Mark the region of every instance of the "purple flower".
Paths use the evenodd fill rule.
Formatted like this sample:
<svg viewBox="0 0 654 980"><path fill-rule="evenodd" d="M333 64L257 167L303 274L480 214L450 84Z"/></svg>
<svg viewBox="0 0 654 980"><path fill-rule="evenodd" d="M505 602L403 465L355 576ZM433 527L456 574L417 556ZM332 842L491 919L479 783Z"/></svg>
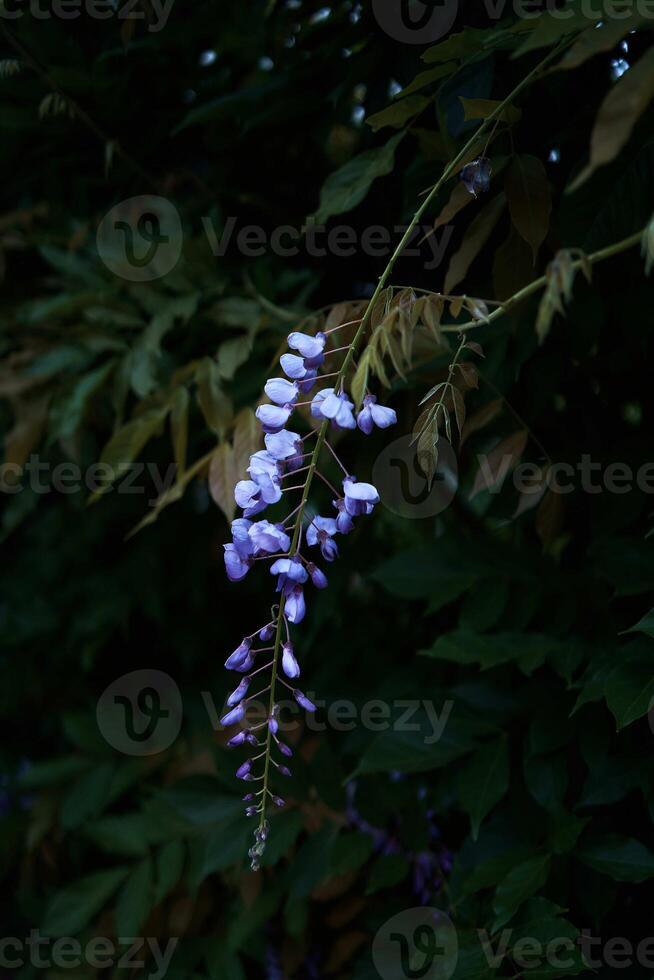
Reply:
<svg viewBox="0 0 654 980"><path fill-rule="evenodd" d="M336 543L332 538L338 531L336 519L331 518L327 518L316 516L307 528L306 535L307 544L310 546L320 545L322 555L328 561L333 561L338 555L338 548Z"/></svg>
<svg viewBox="0 0 654 980"><path fill-rule="evenodd" d="M250 676L245 676L241 681L237 687L229 696L227 700L227 704L230 708L241 702L247 693L251 680Z"/></svg>
<svg viewBox="0 0 654 980"><path fill-rule="evenodd" d="M345 502L342 498L333 502L338 512L336 520L337 531L342 534L349 534L353 529L354 525L352 519L345 506Z"/></svg>
<svg viewBox="0 0 654 980"><path fill-rule="evenodd" d="M245 705L241 704L227 712L220 720L220 722L224 727L228 727L243 719L245 712Z"/></svg>
<svg viewBox="0 0 654 980"><path fill-rule="evenodd" d="M333 388L328 388L320 390L314 397L311 404L311 413L313 417L330 420L337 428L350 429L357 428L353 412L354 405L343 392L336 394Z"/></svg>
<svg viewBox="0 0 654 980"><path fill-rule="evenodd" d="M363 402L363 406L357 417L357 423L361 431L368 435L372 432L374 425L382 429L387 428L397 422L396 412L392 409L377 404L375 396L371 395L366 395Z"/></svg>
<svg viewBox="0 0 654 980"><path fill-rule="evenodd" d="M284 743L276 739L276 743L281 753L287 757L292 757L293 755L291 748Z"/></svg>
<svg viewBox="0 0 654 980"><path fill-rule="evenodd" d="M349 476L344 478L343 484L345 503L345 509L350 516L357 516L372 513L375 504L379 502L379 495L376 489L373 485L357 481L355 477Z"/></svg>
<svg viewBox="0 0 654 980"><path fill-rule="evenodd" d="M250 806L246 808L245 813L246 817L252 817L257 815L259 811L257 806Z"/></svg>
<svg viewBox="0 0 654 980"><path fill-rule="evenodd" d="M251 638L246 637L227 659L225 663L225 666L228 670L237 669L247 660L250 655L250 650L252 643Z"/></svg>
<svg viewBox="0 0 654 980"><path fill-rule="evenodd" d="M484 193L489 189L492 172L492 166L489 158L483 157L471 162L462 168L460 175L461 179L469 193L477 197L479 193Z"/></svg>
<svg viewBox="0 0 654 980"><path fill-rule="evenodd" d="M263 405L258 407L255 414L262 426L265 433L276 433L282 430L285 426L292 412L292 405L279 406L273 405Z"/></svg>
<svg viewBox="0 0 654 980"><path fill-rule="evenodd" d="M246 743L257 745L257 739L249 732L241 731L227 742L227 747L238 747Z"/></svg>
<svg viewBox="0 0 654 980"><path fill-rule="evenodd" d="M256 551L271 554L278 552L287 552L290 547L291 541L289 536L280 525L272 523L266 520L261 520L251 525L249 532L249 538Z"/></svg>
<svg viewBox="0 0 654 980"><path fill-rule="evenodd" d="M301 585L296 585L287 595L285 605L285 614L288 621L293 624L299 624L305 617L306 609L303 591Z"/></svg>
<svg viewBox="0 0 654 980"><path fill-rule="evenodd" d="M243 508L245 518L254 516L263 510L270 504L278 502L281 498L282 492L278 483L266 474L261 474L255 480L242 480L237 483L234 493L235 500L238 506Z"/></svg>
<svg viewBox="0 0 654 980"><path fill-rule="evenodd" d="M312 703L308 697L299 690L293 690L293 695L298 704L302 707L307 711L312 712L316 712L316 706Z"/></svg>
<svg viewBox="0 0 654 980"><path fill-rule="evenodd" d="M280 363L285 374L290 378L294 380L300 380L306 377L308 370L302 357L298 355L285 353L281 358Z"/></svg>
<svg viewBox="0 0 654 980"><path fill-rule="evenodd" d="M252 761L248 759L243 763L239 767L236 772L236 777L240 779L247 780L251 779Z"/></svg>
<svg viewBox="0 0 654 980"><path fill-rule="evenodd" d="M289 471L298 468L302 461L304 448L302 439L295 433L283 429L280 433L271 434L265 435L265 441L268 452L275 460L286 461Z"/></svg>
<svg viewBox="0 0 654 980"><path fill-rule="evenodd" d="M235 582L242 580L247 574L251 566L251 561L243 558L239 553L235 544L227 544L223 546L224 550L224 559L227 576L230 581Z"/></svg>
<svg viewBox="0 0 654 980"><path fill-rule="evenodd" d="M281 558L274 562L270 569L272 574L278 575L277 591L283 590L288 593L296 584L305 583L308 577L307 572L299 558L293 558Z"/></svg>
<svg viewBox="0 0 654 980"><path fill-rule="evenodd" d="M316 588L323 589L328 586L328 581L326 575L313 563L308 563L307 569L313 584Z"/></svg>
<svg viewBox="0 0 654 980"><path fill-rule="evenodd" d="M297 399L299 389L297 384L284 379L272 379L267 381L264 390L266 394L276 405L283 406L294 403Z"/></svg>
<svg viewBox="0 0 654 980"><path fill-rule="evenodd" d="M258 636L260 640L265 641L271 639L274 634L274 627L271 625L267 625L259 631Z"/></svg>
<svg viewBox="0 0 654 980"><path fill-rule="evenodd" d="M300 668L293 650L293 646L289 641L282 646L282 668L287 677L293 679L300 676Z"/></svg>
<svg viewBox="0 0 654 980"><path fill-rule="evenodd" d="M266 476L274 480L279 478L282 474L282 470L276 458L266 450L260 450L250 457L249 465L247 471L255 482L258 482L260 477Z"/></svg>
<svg viewBox="0 0 654 980"><path fill-rule="evenodd" d="M244 559L251 557L253 554L253 548L248 533L251 526L251 522L243 518L232 521L231 527L233 542L233 546L240 557Z"/></svg>
<svg viewBox="0 0 654 980"><path fill-rule="evenodd" d="M268 727L271 733L275 736L279 729L279 723L276 717L274 716L268 719Z"/></svg>
<svg viewBox="0 0 654 980"><path fill-rule="evenodd" d="M277 796L273 796L272 798L274 805L280 808L285 806L285 802L281 797Z"/></svg>
<svg viewBox="0 0 654 980"><path fill-rule="evenodd" d="M326 341L326 337L324 333L319 332L315 337L308 336L300 332L292 332L288 338L288 344L291 349L297 350L301 357L311 360L322 357Z"/></svg>
<svg viewBox="0 0 654 980"><path fill-rule="evenodd" d="M278 765L277 767L280 774L286 777L291 777L292 774L290 770L284 765Z"/></svg>

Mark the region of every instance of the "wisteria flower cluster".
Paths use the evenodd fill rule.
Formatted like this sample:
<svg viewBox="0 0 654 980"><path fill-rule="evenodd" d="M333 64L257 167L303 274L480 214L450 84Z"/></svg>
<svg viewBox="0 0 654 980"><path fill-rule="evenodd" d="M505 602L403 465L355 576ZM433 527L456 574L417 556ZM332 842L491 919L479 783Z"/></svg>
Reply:
<svg viewBox="0 0 654 980"><path fill-rule="evenodd" d="M313 336L293 331L288 338L289 351L279 360L285 377L267 380L264 390L271 403L262 405L255 412L264 432L265 449L251 455L246 478L235 486L235 500L243 515L232 522L232 541L224 546L224 561L230 581L241 581L258 561L269 561L269 571L275 578L279 599L272 607L269 619L243 638L224 665L242 677L227 701L228 710L221 720L224 726L240 725L227 745L251 749L250 756L237 768L236 776L253 787L244 797L247 816L260 817L250 855L254 871L258 868L268 835L267 806L284 807L284 800L270 787L274 776L291 776L287 763L293 751L280 737L280 707L276 695L278 683L288 688L296 702L309 713L316 707L297 685L301 672L290 629L302 622L306 613L305 588L326 589L328 582L325 572L314 560L317 551L324 562L331 563L339 556L338 538L351 532L358 517L371 514L380 497L375 487L350 474L327 439L328 429L357 429L369 435L375 426L383 429L397 422L394 410L379 405L373 395L366 395L358 415L343 386L349 360L346 354L340 369L324 374L326 359L350 348L329 348L329 335L348 323ZM325 482L333 493L333 512L325 516L307 512L309 491L315 475ZM343 472L341 489L336 488L317 467L323 446L329 450ZM283 520L273 522L258 515L293 492L300 494L300 501ZM295 409L310 405L310 417L318 424L303 436L287 427ZM267 718L255 724L248 723L248 704L268 694ZM319 388L309 401L299 400L327 378L336 378L332 387ZM258 680L265 686L251 693Z"/></svg>

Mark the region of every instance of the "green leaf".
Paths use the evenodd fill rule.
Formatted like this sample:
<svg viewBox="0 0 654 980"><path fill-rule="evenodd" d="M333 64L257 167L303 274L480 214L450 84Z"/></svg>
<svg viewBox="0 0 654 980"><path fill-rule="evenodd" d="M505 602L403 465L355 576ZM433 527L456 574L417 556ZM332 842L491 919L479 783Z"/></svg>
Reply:
<svg viewBox="0 0 654 980"><path fill-rule="evenodd" d="M141 813L133 813L116 816L108 816L87 825L84 829L85 834L100 848L109 853L118 854L129 857L142 857L148 852L148 837L146 820Z"/></svg>
<svg viewBox="0 0 654 980"><path fill-rule="evenodd" d="M167 842L156 855L155 894L155 903L159 904L166 897L179 881L183 871L186 854L186 846L183 841L173 840Z"/></svg>
<svg viewBox="0 0 654 980"><path fill-rule="evenodd" d="M209 980L246 980L246 974L240 959L236 953L226 948L224 939L220 937L213 937L210 941L206 953L206 961Z"/></svg>
<svg viewBox="0 0 654 980"><path fill-rule="evenodd" d="M559 640L540 634L503 633L480 635L467 630L456 630L438 638L431 649L420 651L421 655L462 664L478 663L484 671L512 661L516 661L525 674L530 674L544 663L547 657L559 649Z"/></svg>
<svg viewBox="0 0 654 980"><path fill-rule="evenodd" d="M390 126L400 128L410 119L422 112L432 100L428 97L417 95L410 95L393 103L385 109L368 117L366 121L372 128L375 133L385 127Z"/></svg>
<svg viewBox="0 0 654 980"><path fill-rule="evenodd" d="M189 393L186 387L181 386L175 391L172 401L172 406L170 420L174 458L177 469L178 480L186 467L186 461L188 438Z"/></svg>
<svg viewBox="0 0 654 980"><path fill-rule="evenodd" d="M118 430L105 446L101 454L100 463L105 464L111 470L111 476L106 480L105 488L126 470L129 464L134 461L148 441L160 432L169 410L169 405L162 408L152 409L138 416ZM92 494L90 500L96 500L105 492L101 489Z"/></svg>
<svg viewBox="0 0 654 980"><path fill-rule="evenodd" d="M396 854L383 855L376 860L371 869L366 890L366 895L372 895L384 889L393 887L405 879L409 872L409 866L406 859Z"/></svg>
<svg viewBox="0 0 654 980"><path fill-rule="evenodd" d="M402 726L398 725L381 733L372 740L362 753L356 773L367 773L396 771L405 772L420 772L439 768L447 765L474 749L477 738L493 730L493 726L480 719L463 716L462 707L451 703L442 705L438 713L438 721L429 718L424 711L417 711Z"/></svg>
<svg viewBox="0 0 654 980"><path fill-rule="evenodd" d="M201 362L196 372L197 394L198 403L208 426L222 439L232 418L233 412L231 401L223 391L221 385L221 373L218 363L210 357L204 357Z"/></svg>
<svg viewBox="0 0 654 980"><path fill-rule="evenodd" d="M654 607L634 626L629 629L628 632L640 632L644 633L651 638L654 639Z"/></svg>
<svg viewBox="0 0 654 980"><path fill-rule="evenodd" d="M374 180L393 171L396 149L405 134L403 132L396 135L382 147L366 151L356 156L328 177L322 189L319 209L313 219L317 225L324 225L330 217L352 210L365 198Z"/></svg>
<svg viewBox="0 0 654 980"><path fill-rule="evenodd" d="M149 857L137 864L132 871L118 896L115 911L116 932L118 937L131 937L140 936L142 928L153 906L154 893L153 884L153 860Z"/></svg>
<svg viewBox="0 0 654 980"><path fill-rule="evenodd" d="M79 777L65 796L61 805L60 817L63 828L69 830L78 828L87 820L98 815L108 801L111 785L116 766L112 763L106 763L101 765L97 765L88 772Z"/></svg>
<svg viewBox="0 0 654 980"><path fill-rule="evenodd" d="M31 764L20 777L19 784L23 789L39 789L65 782L90 767L92 763L90 759L76 755L56 758L49 761Z"/></svg>
<svg viewBox="0 0 654 980"><path fill-rule="evenodd" d="M615 880L625 882L640 883L654 876L654 854L638 840L617 835L608 835L602 838L588 842L575 851L576 857L594 870Z"/></svg>
<svg viewBox="0 0 654 980"><path fill-rule="evenodd" d="M455 568L446 556L425 548L401 552L387 561L372 573L372 578L393 595L405 599L422 598L432 595L438 595L441 589L447 589L448 595L453 599L469 589L476 582L477 569Z"/></svg>
<svg viewBox="0 0 654 980"><path fill-rule="evenodd" d="M79 378L70 389L66 390L64 394L55 400L50 411L48 427L52 439L70 439L78 430L83 422L91 400L97 391L101 388L114 368L116 362L111 360Z"/></svg>
<svg viewBox="0 0 654 980"><path fill-rule="evenodd" d="M129 874L129 868L119 867L90 875L68 886L56 894L47 906L42 929L43 934L51 937L74 936L78 934L105 905Z"/></svg>
<svg viewBox="0 0 654 980"><path fill-rule="evenodd" d="M372 853L373 845L372 836L358 831L340 835L335 839L331 850L329 868L330 874L341 875L358 870L368 859Z"/></svg>
<svg viewBox="0 0 654 980"><path fill-rule="evenodd" d="M509 785L509 768L508 741L505 735L483 746L468 760L460 774L458 783L459 797L462 807L469 816L471 821L473 839L477 840L481 824L492 808L504 797Z"/></svg>
<svg viewBox="0 0 654 980"><path fill-rule="evenodd" d="M523 903L544 885L549 875L550 865L550 855L542 855L526 861L514 867L498 886L493 901L493 907L496 917L493 927L493 932L497 931L510 920Z"/></svg>
<svg viewBox="0 0 654 980"><path fill-rule="evenodd" d="M654 701L654 670L651 662L627 662L617 665L606 677L605 696L608 705L616 721L618 732L649 712Z"/></svg>
<svg viewBox="0 0 654 980"><path fill-rule="evenodd" d="M438 66L421 72L402 90L401 94L404 98L446 76L452 75L456 66L452 63Z"/></svg>

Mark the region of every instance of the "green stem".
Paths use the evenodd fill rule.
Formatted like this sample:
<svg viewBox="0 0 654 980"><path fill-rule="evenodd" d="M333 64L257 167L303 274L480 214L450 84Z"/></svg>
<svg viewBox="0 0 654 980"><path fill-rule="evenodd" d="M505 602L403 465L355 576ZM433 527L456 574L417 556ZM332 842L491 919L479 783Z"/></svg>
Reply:
<svg viewBox="0 0 654 980"><path fill-rule="evenodd" d="M499 118L506 107L527 87L530 82L560 51L561 47L557 46L529 72L513 90L482 123L468 142L445 168L437 183L432 187L414 215L382 274L344 359L334 384L334 390L339 392L359 346L370 324L372 313L398 259L413 236L416 227L445 183L456 170L483 133ZM326 437L329 422L325 420L320 427L308 471L289 555L297 555L302 531L304 514L320 454ZM279 655L282 643L283 628L284 596L281 597L273 658L269 704L269 717L274 709ZM261 831L266 821L266 811L269 794L270 756L272 745L272 735L268 727L261 808L259 827Z"/></svg>
<svg viewBox="0 0 654 980"><path fill-rule="evenodd" d="M483 320L470 321L459 326L455 325L441 328L442 332L461 333L487 325L509 311L532 295L538 292L547 285L548 277L544 275L533 281L503 302L500 307L492 312ZM593 265L612 257L639 244L646 229L645 227L638 232L620 241L571 263L571 268L578 270L585 265Z"/></svg>

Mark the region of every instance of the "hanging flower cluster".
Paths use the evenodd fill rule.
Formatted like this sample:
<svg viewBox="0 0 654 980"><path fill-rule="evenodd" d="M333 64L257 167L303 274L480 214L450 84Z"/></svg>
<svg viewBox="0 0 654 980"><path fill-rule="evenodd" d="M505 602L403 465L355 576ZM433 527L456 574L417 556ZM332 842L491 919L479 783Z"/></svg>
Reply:
<svg viewBox="0 0 654 980"><path fill-rule="evenodd" d="M373 395L366 395L359 413L343 388L349 360L347 354L339 370L320 374L327 358L350 347L328 349L329 334L347 324L311 336L293 331L287 339L292 352L282 355L280 362L285 378L274 378L266 382L265 391L271 403L258 407L256 414L265 434L265 449L251 455L246 478L235 487L235 501L244 514L232 523L232 542L224 546L225 567L230 581L241 581L257 561L269 561L279 600L271 609L271 618L244 638L226 660L225 667L242 677L227 701L228 712L220 720L225 727L238 724L241 728L228 742L229 747L245 747L253 752L237 769L236 777L254 786L244 797L247 815L260 817L254 844L249 853L256 871L270 830L266 816L268 803L281 808L285 801L270 788L272 775L291 776L284 760L292 757L292 750L281 738L276 688L279 683L287 687L303 710L315 712L315 705L295 684L301 673L289 627L301 623L306 614L305 589L309 584L321 590L329 585L324 571L313 559L317 550L326 563L339 557L338 536L350 533L357 517L370 514L380 499L376 488L349 473L326 438L329 429L357 429L369 435L375 426L383 429L397 422L394 410L379 405ZM314 475L327 483L334 496L331 516L307 515L308 496ZM264 510L292 492L300 493L300 501L280 523L257 518ZM337 490L317 468L323 446L328 448L343 471L342 488ZM303 436L286 427L295 409L310 404L310 416L320 424ZM268 693L267 718L256 724L247 723L248 704ZM333 387L320 388L309 401L298 401L323 379L335 378ZM251 693L252 684L260 679L265 686ZM315 437L313 449L306 448Z"/></svg>

